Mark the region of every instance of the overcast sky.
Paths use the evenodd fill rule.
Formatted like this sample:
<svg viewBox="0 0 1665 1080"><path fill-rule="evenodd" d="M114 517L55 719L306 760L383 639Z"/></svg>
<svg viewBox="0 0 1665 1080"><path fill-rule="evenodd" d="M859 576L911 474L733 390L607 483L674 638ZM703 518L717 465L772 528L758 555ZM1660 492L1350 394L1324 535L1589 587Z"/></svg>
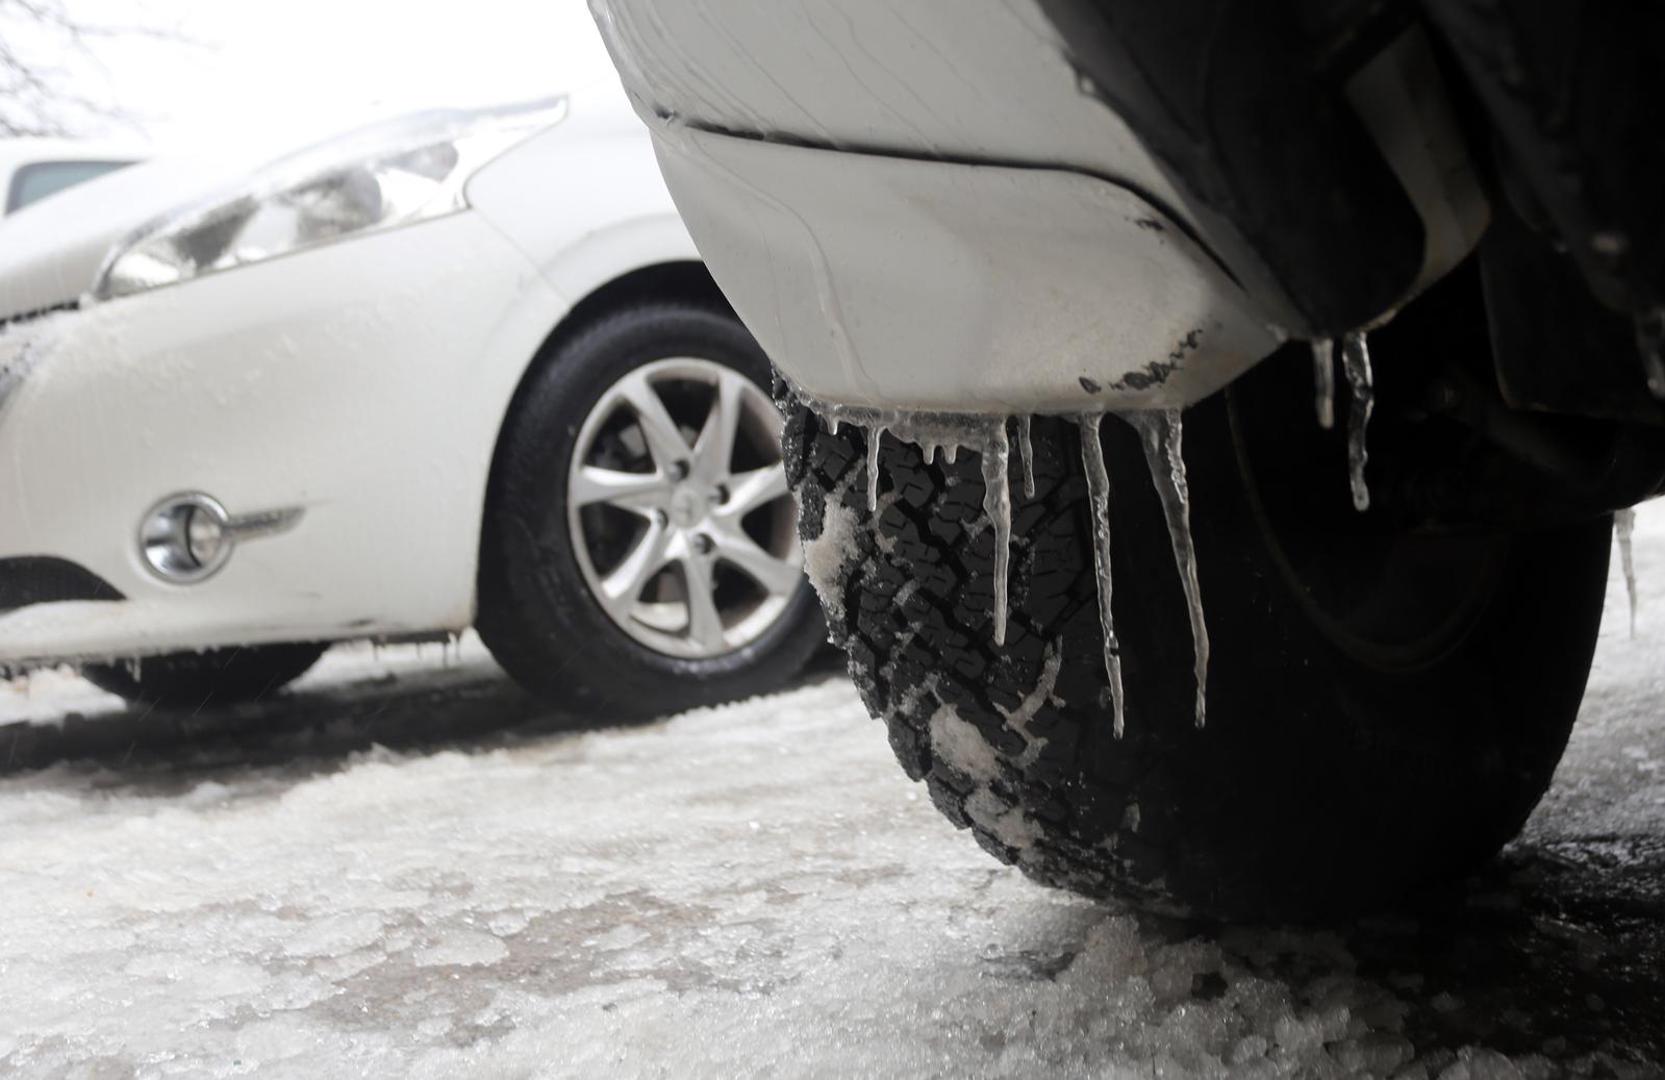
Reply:
<svg viewBox="0 0 1665 1080"><path fill-rule="evenodd" d="M440 105L465 105L535 98L610 76L611 70L584 0L241 0L67 0L71 12L94 24L141 24L178 31L190 44L123 37L95 44L95 62L65 53L54 57L85 96L117 101L139 118L149 139L171 148L207 143L306 140L380 116Z"/></svg>

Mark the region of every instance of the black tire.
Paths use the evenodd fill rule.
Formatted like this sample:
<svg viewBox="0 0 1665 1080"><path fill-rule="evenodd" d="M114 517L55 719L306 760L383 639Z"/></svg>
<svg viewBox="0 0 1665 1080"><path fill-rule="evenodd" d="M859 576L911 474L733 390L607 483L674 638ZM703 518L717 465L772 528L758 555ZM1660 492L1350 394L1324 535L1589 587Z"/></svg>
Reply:
<svg viewBox="0 0 1665 1080"><path fill-rule="evenodd" d="M164 708L196 708L206 705L245 702L269 696L307 672L329 646L323 643L296 643L238 647L229 647L148 657L130 664L86 664L80 672L89 682L134 704Z"/></svg>
<svg viewBox="0 0 1665 1080"><path fill-rule="evenodd" d="M774 691L795 674L826 636L812 588L801 581L777 619L757 639L728 653L708 658L676 657L647 647L622 631L599 605L583 579L568 526L565 482L579 429L601 396L629 371L660 359L687 357L719 362L742 373L767 391L772 372L760 347L732 313L690 300L642 303L607 314L569 335L555 339L535 361L513 403L500 438L488 494L479 573L477 628L496 660L523 686L559 706L582 713L637 719Z"/></svg>
<svg viewBox="0 0 1665 1080"><path fill-rule="evenodd" d="M1340 433L1320 433L1306 411L1299 426L1325 439L1317 459L1290 434L1259 429L1294 422L1241 407L1258 385L1310 408L1310 363L1296 354L1187 412L1184 430L1202 594L1212 646L1207 727L1194 727L1190 624L1160 505L1133 429L1107 416L1102 433L1112 485L1113 601L1124 667L1127 734L1115 739L1108 709L1087 494L1074 423L1034 419L1034 498L1014 482L1008 641L997 649L990 631L993 530L981 527L983 484L975 453L928 465L915 446L882 440L879 514L867 513L863 431L846 424L834 435L805 408L788 421L789 467L798 486L808 561L859 690L910 777L924 780L938 809L992 853L1041 881L1092 895L1121 893L1154 907L1227 918L1304 917L1388 903L1408 888L1470 869L1515 835L1550 781L1583 694L1604 598L1609 539L1607 519L1534 534L1428 537L1378 525L1350 509ZM1246 458L1275 441L1289 454L1257 477Z"/></svg>

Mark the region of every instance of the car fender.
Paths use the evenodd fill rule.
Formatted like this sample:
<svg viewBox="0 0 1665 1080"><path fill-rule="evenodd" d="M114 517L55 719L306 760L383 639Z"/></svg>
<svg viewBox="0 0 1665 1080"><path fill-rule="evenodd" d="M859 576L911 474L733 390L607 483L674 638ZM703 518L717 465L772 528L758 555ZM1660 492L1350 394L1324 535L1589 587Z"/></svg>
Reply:
<svg viewBox="0 0 1665 1080"><path fill-rule="evenodd" d="M469 444L479 447L487 465L478 471L478 483L471 492L468 515L459 515L454 527L469 530L475 562L467 568L472 622L474 587L478 572L478 541L483 525L490 479L489 462L494 459L504 423L523 380L549 340L564 327L582 302L636 271L698 259L681 221L673 216L667 221L662 218L622 222L587 236L583 242L553 261L567 288L527 289L504 313L496 331L482 349L484 363L470 394L478 406L470 420Z"/></svg>

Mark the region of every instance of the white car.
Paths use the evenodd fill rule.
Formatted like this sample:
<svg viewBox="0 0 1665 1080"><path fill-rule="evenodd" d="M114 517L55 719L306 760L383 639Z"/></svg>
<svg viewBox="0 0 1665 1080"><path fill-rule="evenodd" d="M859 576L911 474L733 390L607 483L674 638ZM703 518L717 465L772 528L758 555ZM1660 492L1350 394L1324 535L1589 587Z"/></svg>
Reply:
<svg viewBox="0 0 1665 1080"><path fill-rule="evenodd" d="M757 692L792 674L825 636L815 599L803 579L765 358L706 273L658 175L648 137L614 83L528 107L415 115L329 141L249 172L170 159L143 163L71 190L0 224L0 668L79 663L94 682L131 699L190 705L267 693L303 672L331 641L437 639L475 626L500 663L522 683L563 705L639 715ZM213 184L213 194L184 200L180 193Z"/></svg>

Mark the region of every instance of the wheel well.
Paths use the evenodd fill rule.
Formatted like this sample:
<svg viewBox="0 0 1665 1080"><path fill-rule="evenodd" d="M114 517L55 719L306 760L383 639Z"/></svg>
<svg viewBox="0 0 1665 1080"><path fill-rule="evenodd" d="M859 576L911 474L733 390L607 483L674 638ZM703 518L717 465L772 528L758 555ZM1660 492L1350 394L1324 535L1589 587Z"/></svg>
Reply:
<svg viewBox="0 0 1665 1080"><path fill-rule="evenodd" d="M709 304L731 314L733 310L703 263L696 261L677 261L636 269L601 285L578 302L557 325L539 351L540 356L569 336L603 315L638 302L655 299L672 299Z"/></svg>
<svg viewBox="0 0 1665 1080"><path fill-rule="evenodd" d="M695 260L679 260L634 269L599 286L576 303L555 326L528 362L500 419L479 524L478 546L483 540L485 521L498 476L503 434L533 372L566 341L595 321L615 311L650 300L671 300L696 303L733 315L733 310L703 263Z"/></svg>
<svg viewBox="0 0 1665 1080"><path fill-rule="evenodd" d="M527 363L501 419L494 454L493 473L496 469L495 458L507 420L516 407L529 377L543 360L554 353L566 341L602 317L632 305L652 300L670 300L699 303L734 316L733 309L702 262L691 260L680 260L638 268L602 284L578 301L553 328Z"/></svg>

